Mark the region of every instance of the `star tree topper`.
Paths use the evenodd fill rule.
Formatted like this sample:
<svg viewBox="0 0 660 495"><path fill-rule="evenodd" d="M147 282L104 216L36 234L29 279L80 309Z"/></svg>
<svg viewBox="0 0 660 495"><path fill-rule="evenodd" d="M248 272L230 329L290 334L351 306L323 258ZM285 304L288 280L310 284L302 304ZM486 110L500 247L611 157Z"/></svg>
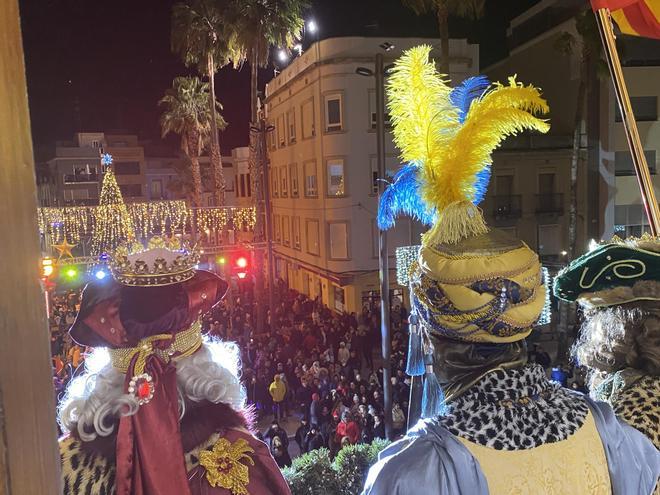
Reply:
<svg viewBox="0 0 660 495"><path fill-rule="evenodd" d="M70 244L65 237L60 244L55 244L51 245L59 252L57 260L59 261L63 256L73 258L72 249L78 245L76 244Z"/></svg>

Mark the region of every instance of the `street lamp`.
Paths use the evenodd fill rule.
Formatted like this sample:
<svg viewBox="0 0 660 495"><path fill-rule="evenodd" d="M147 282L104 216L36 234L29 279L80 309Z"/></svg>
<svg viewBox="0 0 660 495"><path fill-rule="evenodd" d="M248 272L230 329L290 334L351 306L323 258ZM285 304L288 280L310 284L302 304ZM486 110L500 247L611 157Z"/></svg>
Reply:
<svg viewBox="0 0 660 495"><path fill-rule="evenodd" d="M287 52L283 49L280 49L278 52L278 58L280 62L284 62L283 63L288 61L288 56Z"/></svg>
<svg viewBox="0 0 660 495"><path fill-rule="evenodd" d="M315 21L312 19L307 22L307 30L312 34L316 33L316 32L318 29L318 27Z"/></svg>
<svg viewBox="0 0 660 495"><path fill-rule="evenodd" d="M387 237L385 230L379 230L379 258L380 292L381 325L383 372L384 422L386 437L391 440L393 436L392 420L391 367L390 313L389 276ZM379 202L384 191L386 182L385 153L385 126L384 81L385 71L382 52L375 55L375 71L365 67L358 67L355 72L362 76L375 77L376 83L375 94L376 98L377 150L378 180ZM388 42L384 42L379 46L385 51L391 51L395 46Z"/></svg>

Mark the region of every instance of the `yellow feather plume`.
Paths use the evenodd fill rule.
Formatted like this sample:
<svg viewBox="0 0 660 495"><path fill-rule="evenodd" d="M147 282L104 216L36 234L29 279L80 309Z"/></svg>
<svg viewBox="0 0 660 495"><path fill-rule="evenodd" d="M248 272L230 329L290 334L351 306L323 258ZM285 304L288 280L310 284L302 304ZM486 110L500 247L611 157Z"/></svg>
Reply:
<svg viewBox="0 0 660 495"><path fill-rule="evenodd" d="M406 162L414 161L420 165L419 179L421 196L426 205L437 212L438 218L434 226L423 238L424 244L455 243L468 236L487 232L487 227L479 210L470 203L475 195L475 180L478 174L492 162L492 152L508 136L527 130L548 132L550 124L534 115L550 111L538 88L517 83L515 77L510 77L507 85L496 83L482 96L472 102L463 123L459 122L458 111L452 104L450 98L451 88L438 74L433 63L428 60L431 46L420 46L409 50L397 61L388 85L389 109L394 126L393 131L395 143L401 151L401 159Z"/></svg>
<svg viewBox="0 0 660 495"><path fill-rule="evenodd" d="M388 80L388 106L393 128L394 141L401 152L401 157L404 162L412 162L423 163L437 160L440 149L439 145L449 139L458 121L458 110L450 103L449 96L451 89L438 73L433 63L428 60L432 47L428 45L421 45L405 52L395 65Z"/></svg>

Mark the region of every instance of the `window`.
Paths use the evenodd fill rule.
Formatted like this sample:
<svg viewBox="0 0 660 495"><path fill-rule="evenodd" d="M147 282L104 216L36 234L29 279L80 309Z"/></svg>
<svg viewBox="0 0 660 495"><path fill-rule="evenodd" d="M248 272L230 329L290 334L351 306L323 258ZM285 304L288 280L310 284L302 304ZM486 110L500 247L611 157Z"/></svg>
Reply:
<svg viewBox="0 0 660 495"><path fill-rule="evenodd" d="M295 108L293 108L287 112L288 137L290 144L296 142L296 133L295 112Z"/></svg>
<svg viewBox="0 0 660 495"><path fill-rule="evenodd" d="M282 243L286 246L290 246L290 228L289 217L287 216L282 216Z"/></svg>
<svg viewBox="0 0 660 495"><path fill-rule="evenodd" d="M634 115L636 121L654 121L658 120L658 101L657 96L632 96L630 99ZM615 122L622 122L622 116L618 104L615 104Z"/></svg>
<svg viewBox="0 0 660 495"><path fill-rule="evenodd" d="M90 167L89 164L85 164L85 166L73 166L73 174L64 174L64 184L75 183L98 182L99 178L97 171L97 167L95 166Z"/></svg>
<svg viewBox="0 0 660 495"><path fill-rule="evenodd" d="M246 178L245 174L239 174L239 189L238 193L239 197L246 197Z"/></svg>
<svg viewBox="0 0 660 495"><path fill-rule="evenodd" d="M346 195L345 184L344 161L343 159L328 159L326 163L327 169L327 189L329 197L340 197Z"/></svg>
<svg viewBox="0 0 660 495"><path fill-rule="evenodd" d="M635 175L635 170L630 151L626 150L627 151L615 151L615 172L616 176L631 176ZM656 174L656 150L645 150L644 153L651 174Z"/></svg>
<svg viewBox="0 0 660 495"><path fill-rule="evenodd" d="M291 196L293 198L299 196L298 173L297 164L291 164L289 172L290 172L290 176Z"/></svg>
<svg viewBox="0 0 660 495"><path fill-rule="evenodd" d="M162 180L158 179L156 179L151 181L151 199L161 199L163 198L162 189Z"/></svg>
<svg viewBox="0 0 660 495"><path fill-rule="evenodd" d="M271 167L271 189L272 187L271 193L272 197L279 197L279 189L278 168L276 167Z"/></svg>
<svg viewBox="0 0 660 495"><path fill-rule="evenodd" d="M328 226L329 238L329 259L349 259L348 234L348 222L329 222Z"/></svg>
<svg viewBox="0 0 660 495"><path fill-rule="evenodd" d="M370 156L370 195L378 195L379 181L377 156ZM386 155L385 159L386 175L387 180L391 180L398 170L400 162L397 156L393 155Z"/></svg>
<svg viewBox="0 0 660 495"><path fill-rule="evenodd" d="M305 185L305 197L317 197L318 194L317 181L316 162L312 160L304 163Z"/></svg>
<svg viewBox="0 0 660 495"><path fill-rule="evenodd" d="M276 214L276 215L273 216L273 226L274 238L275 242L280 242L281 240L281 233L280 216Z"/></svg>
<svg viewBox="0 0 660 495"><path fill-rule="evenodd" d="M498 196L511 196L513 193L513 175L499 175L495 177L495 194Z"/></svg>
<svg viewBox="0 0 660 495"><path fill-rule="evenodd" d="M97 140L93 140L91 143L91 147L94 148L99 148L100 146L100 142Z"/></svg>
<svg viewBox="0 0 660 495"><path fill-rule="evenodd" d="M555 190L555 173L540 173L538 177L538 188L540 196L546 196L548 197L554 194Z"/></svg>
<svg viewBox="0 0 660 495"><path fill-rule="evenodd" d="M283 147L286 145L286 141L285 120L284 115L280 115L277 119L277 126L276 126L278 145L279 147Z"/></svg>
<svg viewBox="0 0 660 495"><path fill-rule="evenodd" d="M556 256L560 254L562 250L561 243L561 239L562 239L560 227L559 225L538 225L538 250L539 254L542 258L548 256Z"/></svg>
<svg viewBox="0 0 660 495"><path fill-rule="evenodd" d="M315 136L314 108L313 101L313 97L304 102L301 106L301 116L302 138L305 139Z"/></svg>
<svg viewBox="0 0 660 495"><path fill-rule="evenodd" d="M371 129L377 129L377 112L375 90L369 90L369 101L370 123ZM384 118L385 129L391 128L390 116L385 109Z"/></svg>
<svg viewBox="0 0 660 495"><path fill-rule="evenodd" d="M113 164L115 175L140 175L140 162L117 162Z"/></svg>
<svg viewBox="0 0 660 495"><path fill-rule="evenodd" d="M288 195L287 172L287 166L285 165L281 167L280 172L280 189L281 197L287 197Z"/></svg>
<svg viewBox="0 0 660 495"><path fill-rule="evenodd" d="M292 217L293 244L293 247L298 250L302 249L301 248L300 229L300 217Z"/></svg>
<svg viewBox="0 0 660 495"><path fill-rule="evenodd" d="M335 285L333 285L334 301L334 308L336 311L343 312L345 309L345 292L343 288Z"/></svg>
<svg viewBox="0 0 660 495"><path fill-rule="evenodd" d="M274 129L271 129L268 133L268 145L270 150L276 150L277 148L277 144L276 127L276 123L270 123L270 125L272 125Z"/></svg>
<svg viewBox="0 0 660 495"><path fill-rule="evenodd" d="M342 102L343 98L341 94L333 94L325 97L325 116L326 132L332 132L341 131L343 128Z"/></svg>
<svg viewBox="0 0 660 495"><path fill-rule="evenodd" d="M319 250L320 241L319 240L319 222L316 220L306 219L306 249L308 253L314 255L318 256L320 251Z"/></svg>
<svg viewBox="0 0 660 495"><path fill-rule="evenodd" d="M141 184L120 184L119 187L123 197L137 197L142 196L142 189Z"/></svg>
<svg viewBox="0 0 660 495"><path fill-rule="evenodd" d="M648 220L644 211L643 205L639 204L629 204L625 205L615 205L615 222L614 232L620 237L627 237L634 236L638 237L646 231L650 230Z"/></svg>

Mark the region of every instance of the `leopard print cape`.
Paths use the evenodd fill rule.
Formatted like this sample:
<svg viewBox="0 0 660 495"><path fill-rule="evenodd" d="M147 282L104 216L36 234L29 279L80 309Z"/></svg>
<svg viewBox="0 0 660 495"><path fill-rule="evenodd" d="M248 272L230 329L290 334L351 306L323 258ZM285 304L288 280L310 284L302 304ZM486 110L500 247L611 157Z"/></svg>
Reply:
<svg viewBox="0 0 660 495"><path fill-rule="evenodd" d="M652 442L657 449L660 449L660 377L656 376L645 376L621 392L612 403L615 413L630 425L647 436Z"/></svg>
<svg viewBox="0 0 660 495"><path fill-rule="evenodd" d="M566 439L578 430L583 424L588 412L588 406L582 395L568 390L555 383L549 381L543 368L538 365L529 365L521 368L508 370L497 370L485 376L461 396L449 404L449 412L439 419L439 423L453 434L477 444L499 450L518 450L529 449L548 443L558 442Z"/></svg>

